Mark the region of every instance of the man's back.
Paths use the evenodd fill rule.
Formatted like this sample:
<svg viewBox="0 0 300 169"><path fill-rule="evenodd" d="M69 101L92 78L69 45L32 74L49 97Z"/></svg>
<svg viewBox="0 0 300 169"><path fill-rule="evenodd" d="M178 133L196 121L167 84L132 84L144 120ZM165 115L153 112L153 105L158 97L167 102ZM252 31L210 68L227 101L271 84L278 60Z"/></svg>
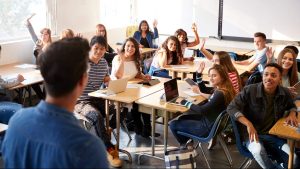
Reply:
<svg viewBox="0 0 300 169"><path fill-rule="evenodd" d="M41 101L37 107L24 109L16 113L9 122L9 128L7 131L2 147L3 157L6 168L107 168L108 166L104 147L102 141L81 128L77 119L73 115L73 114L63 109L45 102Z"/></svg>

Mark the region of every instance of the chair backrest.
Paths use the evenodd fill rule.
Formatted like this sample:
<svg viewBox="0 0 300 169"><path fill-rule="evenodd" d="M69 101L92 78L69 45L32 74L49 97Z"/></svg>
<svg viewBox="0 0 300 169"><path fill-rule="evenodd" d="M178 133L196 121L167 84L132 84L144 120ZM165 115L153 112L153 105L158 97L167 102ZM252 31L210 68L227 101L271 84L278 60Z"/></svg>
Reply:
<svg viewBox="0 0 300 169"><path fill-rule="evenodd" d="M153 59L153 57L152 57L145 59L143 62L143 72L144 74L148 74L148 72L152 63Z"/></svg>
<svg viewBox="0 0 300 169"><path fill-rule="evenodd" d="M239 150L240 154L241 154L246 157L251 158L253 158L252 154L251 154L247 148L243 145L242 140L240 133L240 131L237 125L237 123L233 117L231 115L230 117L233 129L234 134L235 136L237 149Z"/></svg>
<svg viewBox="0 0 300 169"><path fill-rule="evenodd" d="M257 72L252 73L249 77L246 84L247 85L258 83L262 81L262 77L260 72L259 71L255 71Z"/></svg>
<svg viewBox="0 0 300 169"><path fill-rule="evenodd" d="M136 25L130 25L132 26L127 26L126 31L126 35L127 39L128 37L132 37L137 30L138 30L138 26Z"/></svg>
<svg viewBox="0 0 300 169"><path fill-rule="evenodd" d="M226 125L229 118L228 114L227 113L225 109L223 112L221 112L215 121L210 131L209 135L205 137L201 137L189 134L190 133L187 133L179 131L177 133L181 135L195 139L201 142L207 142L211 140L215 135L220 133L224 128Z"/></svg>

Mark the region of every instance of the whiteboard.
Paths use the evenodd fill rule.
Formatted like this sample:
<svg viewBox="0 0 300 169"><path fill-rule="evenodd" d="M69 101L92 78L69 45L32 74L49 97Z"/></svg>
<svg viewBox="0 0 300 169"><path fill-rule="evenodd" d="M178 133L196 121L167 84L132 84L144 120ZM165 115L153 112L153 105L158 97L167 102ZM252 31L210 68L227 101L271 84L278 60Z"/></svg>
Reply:
<svg viewBox="0 0 300 169"><path fill-rule="evenodd" d="M195 22L198 28L199 37L217 36L218 20L218 12L219 0L150 0L137 0L135 10L136 8L135 15L136 17L133 22L138 25L141 20L147 20L150 27L153 31L153 20L157 19L158 23L157 27L159 32L159 34L174 35L175 31L180 28L184 29L188 34L188 36L194 36L191 27L192 23Z"/></svg>
<svg viewBox="0 0 300 169"><path fill-rule="evenodd" d="M300 0L254 0L248 1L242 0L224 0L223 15L223 24L222 35L224 36L245 37L252 38L255 32L261 32L265 33L268 39L279 40L296 41L300 41L300 35L299 31L300 25Z"/></svg>

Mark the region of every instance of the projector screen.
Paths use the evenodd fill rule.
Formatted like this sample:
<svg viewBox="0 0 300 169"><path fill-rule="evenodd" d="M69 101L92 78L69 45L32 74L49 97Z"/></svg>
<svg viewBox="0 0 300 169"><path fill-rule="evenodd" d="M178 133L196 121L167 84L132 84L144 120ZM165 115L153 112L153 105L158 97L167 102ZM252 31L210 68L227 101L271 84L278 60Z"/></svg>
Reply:
<svg viewBox="0 0 300 169"><path fill-rule="evenodd" d="M300 35L299 31L300 25L300 0L253 0L249 1L233 0L224 0L223 13L223 24L222 35L224 36L241 37L252 38L255 32L261 32L265 33L268 39L279 40L296 41L300 41Z"/></svg>

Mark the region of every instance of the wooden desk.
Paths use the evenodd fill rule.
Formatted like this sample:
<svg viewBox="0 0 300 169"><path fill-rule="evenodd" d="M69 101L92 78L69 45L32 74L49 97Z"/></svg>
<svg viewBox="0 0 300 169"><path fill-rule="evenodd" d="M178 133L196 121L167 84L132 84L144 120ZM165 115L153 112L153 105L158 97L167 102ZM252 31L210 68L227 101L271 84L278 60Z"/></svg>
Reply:
<svg viewBox="0 0 300 169"><path fill-rule="evenodd" d="M112 95L108 95L102 94L99 90L88 94L91 96L100 98L105 99L106 111L106 117L110 117L109 116L109 101L114 101L116 106L116 128L117 132L116 145L117 149L119 149L119 145L120 127L120 116L121 110L120 104L123 103L131 104L135 101L139 99L147 96L159 91L163 89L163 83L171 79L164 78L154 77L152 78L156 78L160 80L160 83L153 86L148 86L144 85L141 87L127 88L126 91L116 94ZM109 126L109 123L108 118L106 118L106 126ZM136 82L139 81L135 79L132 81ZM131 158L129 152L128 154L129 158Z"/></svg>
<svg viewBox="0 0 300 169"><path fill-rule="evenodd" d="M277 135L278 136L287 139L288 144L290 148L289 160L288 163L288 168L291 169L293 168L293 161L294 155L295 143L296 141L300 141L300 133L298 133L294 127L288 126L284 124L285 122L285 118L283 118L278 121L277 121L275 125L270 129L269 134ZM298 114L298 122L300 122L300 117ZM298 103L297 108L299 104L300 103Z"/></svg>
<svg viewBox="0 0 300 169"><path fill-rule="evenodd" d="M237 54L242 55L244 54L249 55L249 56L254 54L256 52L252 49L241 48L231 47L220 46L210 45L205 45L205 48L208 49L215 51L222 51L229 52L233 52ZM199 45L197 45L193 47L187 47L187 49L192 50L194 50L194 54L199 48Z"/></svg>
<svg viewBox="0 0 300 169"><path fill-rule="evenodd" d="M181 112L186 112L188 109L186 107L169 104L164 101L161 101L160 97L164 94L164 90L161 90L148 96L135 101L139 106L139 110L140 112L149 113L151 112L152 126L152 156L156 155L155 154L155 147L154 149L155 143L154 135L155 131L155 117L158 111L162 110L164 114L164 149L165 153L167 151L168 133L168 125L169 117L170 113ZM190 86L184 81L176 81L178 82L179 94L181 96L187 97L187 95L183 92L186 90L190 90ZM202 101L206 99L201 96L196 96L197 102L195 103L199 103Z"/></svg>

